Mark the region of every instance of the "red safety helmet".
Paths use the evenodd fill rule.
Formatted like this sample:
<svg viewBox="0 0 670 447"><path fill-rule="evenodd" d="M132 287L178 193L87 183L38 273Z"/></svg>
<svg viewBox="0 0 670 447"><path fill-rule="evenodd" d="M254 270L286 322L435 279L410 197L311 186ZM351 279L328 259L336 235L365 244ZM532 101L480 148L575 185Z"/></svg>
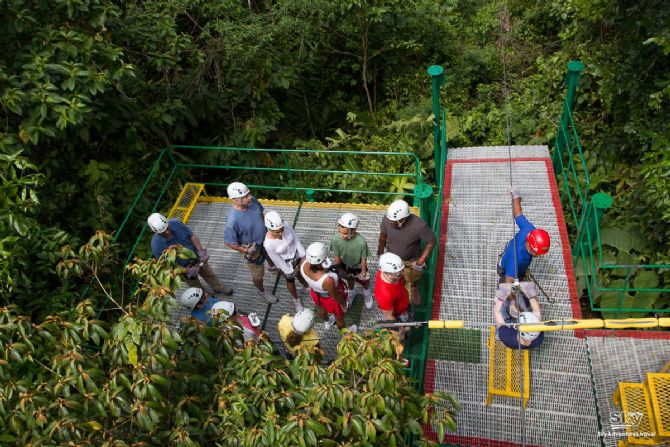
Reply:
<svg viewBox="0 0 670 447"><path fill-rule="evenodd" d="M533 255L543 255L547 253L550 248L551 242L549 234L543 229L536 229L531 231L528 235L526 240Z"/></svg>

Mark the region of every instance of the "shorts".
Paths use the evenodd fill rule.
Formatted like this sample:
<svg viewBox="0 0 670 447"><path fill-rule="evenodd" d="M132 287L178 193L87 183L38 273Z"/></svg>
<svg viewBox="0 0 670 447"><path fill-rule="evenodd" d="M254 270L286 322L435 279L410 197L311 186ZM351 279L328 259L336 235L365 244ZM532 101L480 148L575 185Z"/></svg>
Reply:
<svg viewBox="0 0 670 447"><path fill-rule="evenodd" d="M366 288L370 285L369 272L367 280L361 280L357 277L361 272L361 267L349 267L344 264L341 264L341 269L337 271L339 278L347 280L353 280L365 288ZM341 274L343 271L344 275Z"/></svg>
<svg viewBox="0 0 670 447"><path fill-rule="evenodd" d="M288 278L286 273L282 270L280 270L280 272L284 278L285 278L288 283L295 283L295 281L297 277L297 275L301 275L301 273L299 269L299 265L300 265L303 259L299 258L295 258L290 261L288 261L293 267L295 275L291 278Z"/></svg>
<svg viewBox="0 0 670 447"><path fill-rule="evenodd" d="M262 280L264 276L264 265L263 263L259 264L252 262L248 262L247 260L246 264L246 267L249 271L251 273L252 279L257 280Z"/></svg>
<svg viewBox="0 0 670 447"><path fill-rule="evenodd" d="M406 285L413 286L413 284L419 281L423 274L423 270L419 271L413 269L413 265L415 264L418 259L403 261L405 266L404 273L404 277Z"/></svg>
<svg viewBox="0 0 670 447"><path fill-rule="evenodd" d="M310 289L310 294L315 305L322 308L329 314L333 314L338 319L343 319L344 315L344 310L338 302L332 297L328 296L324 297L315 292L314 290ZM342 295L347 296L342 281L338 285L338 290Z"/></svg>

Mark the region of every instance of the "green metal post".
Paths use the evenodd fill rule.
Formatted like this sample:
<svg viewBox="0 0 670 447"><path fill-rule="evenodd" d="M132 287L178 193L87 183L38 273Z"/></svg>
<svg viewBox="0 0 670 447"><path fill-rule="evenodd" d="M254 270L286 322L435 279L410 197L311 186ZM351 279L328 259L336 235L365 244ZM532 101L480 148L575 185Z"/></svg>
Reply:
<svg viewBox="0 0 670 447"><path fill-rule="evenodd" d="M574 102L574 97L576 89L578 85L581 72L584 68L584 65L580 62L582 61L575 60L568 62L568 72L566 76L567 91L565 103L572 111L572 106Z"/></svg>
<svg viewBox="0 0 670 447"><path fill-rule="evenodd" d="M307 189L306 191L307 201L309 202L313 202L316 200L314 199L315 191L312 189Z"/></svg>
<svg viewBox="0 0 670 447"><path fill-rule="evenodd" d="M440 143L442 139L441 137L439 95L439 90L445 83L444 69L438 65L433 65L426 70L432 79L432 106L434 118L434 147L435 173L436 182L439 178L439 174L443 161L441 158Z"/></svg>
<svg viewBox="0 0 670 447"><path fill-rule="evenodd" d="M595 240L592 236L596 234L597 230L596 226L601 220L603 213L612 206L613 202L612 197L605 193L596 193L591 199L591 203L587 206L577 234L573 248L573 265L576 265L579 252L583 249L589 252L590 247L586 246Z"/></svg>
<svg viewBox="0 0 670 447"><path fill-rule="evenodd" d="M414 191L414 206L419 206L420 210L421 218L427 222L431 227L432 223L432 211L434 207L434 198L433 189L429 184L422 183L415 186Z"/></svg>

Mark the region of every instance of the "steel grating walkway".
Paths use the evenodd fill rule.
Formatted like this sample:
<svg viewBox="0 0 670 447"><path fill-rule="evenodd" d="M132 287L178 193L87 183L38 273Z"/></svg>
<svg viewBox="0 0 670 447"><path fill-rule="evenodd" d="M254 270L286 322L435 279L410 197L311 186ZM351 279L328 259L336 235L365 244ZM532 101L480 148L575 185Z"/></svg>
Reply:
<svg viewBox="0 0 670 447"><path fill-rule="evenodd" d="M199 202L194 209L188 222L189 226L200 239L210 255L210 263L220 279L234 288L234 295L230 297L219 296L234 302L242 312L257 312L262 319L265 314L268 304L258 297L241 255L225 246L223 242L223 230L230 203L218 201L210 203ZM337 233L337 219L346 211L354 212L360 219L359 233L367 240L372 255L369 261L370 273L373 278L377 267L377 249L380 223L385 211L385 206L345 204L315 204L305 203L300 211L295 229L305 249L311 243L320 241L330 245L331 237ZM295 314L293 300L286 288L285 280L281 278L278 284L276 294L279 298L279 302L271 306L266 326L266 330L272 341L280 348L281 344L277 331L277 323L283 314ZM375 302L371 310L367 310L363 304L363 297L360 292L345 316L347 324L357 324L364 327L370 327L377 322L384 319ZM334 358L340 336L335 326L326 332L322 321L317 317L315 327L322 337L321 345L325 352L327 360ZM287 222L294 223L298 208L283 202L265 201L260 199L266 211L273 210L278 211ZM314 308L314 304L307 291L296 282L299 295L304 306ZM190 314L178 306L173 314L173 326L178 326L180 320ZM264 282L266 290L272 290L277 274L266 271ZM177 297L183 289L176 292Z"/></svg>
<svg viewBox="0 0 670 447"><path fill-rule="evenodd" d="M600 445L596 405L589 366L586 340L571 332L549 333L543 345L531 353L531 396L522 419L519 400L495 397L491 406L485 406L488 368L487 331L482 326L492 321L493 294L497 283L496 265L499 255L516 230L513 224L509 193L510 167L508 147L450 149L446 166L441 248L443 264L437 274L439 287L433 299L432 317L442 319L463 319L466 327L479 327L483 330L466 329L451 335L442 335L435 331L430 332L428 361L425 386L426 391L441 390L452 393L464 405L458 416L458 433L447 437L449 444L473 446L532 445L549 447L560 446L578 446L591 447ZM544 319L572 319L575 288L566 278L575 276L565 268L571 265L567 236L547 148L543 146L511 147L511 176L522 193L524 214L537 226L546 229L552 237L552 249L548 255L533 262L532 272L540 284L557 301L553 305L540 297ZM525 425L525 438L521 429Z"/></svg>

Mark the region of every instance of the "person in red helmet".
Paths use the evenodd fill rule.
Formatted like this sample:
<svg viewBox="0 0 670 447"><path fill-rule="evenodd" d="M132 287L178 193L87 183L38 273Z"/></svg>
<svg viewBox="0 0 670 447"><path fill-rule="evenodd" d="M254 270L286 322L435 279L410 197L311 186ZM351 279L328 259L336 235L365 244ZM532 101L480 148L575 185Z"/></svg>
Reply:
<svg viewBox="0 0 670 447"><path fill-rule="evenodd" d="M549 234L544 229L538 229L531 223L527 219L523 214L521 204L521 198L520 193L517 187L512 187L509 192L512 196L513 202L513 211L516 223L519 229L515 236L507 245L501 257L497 270L501 282L513 283L515 279L519 280L523 280L532 261L533 257L544 255L549 251L551 243Z"/></svg>

